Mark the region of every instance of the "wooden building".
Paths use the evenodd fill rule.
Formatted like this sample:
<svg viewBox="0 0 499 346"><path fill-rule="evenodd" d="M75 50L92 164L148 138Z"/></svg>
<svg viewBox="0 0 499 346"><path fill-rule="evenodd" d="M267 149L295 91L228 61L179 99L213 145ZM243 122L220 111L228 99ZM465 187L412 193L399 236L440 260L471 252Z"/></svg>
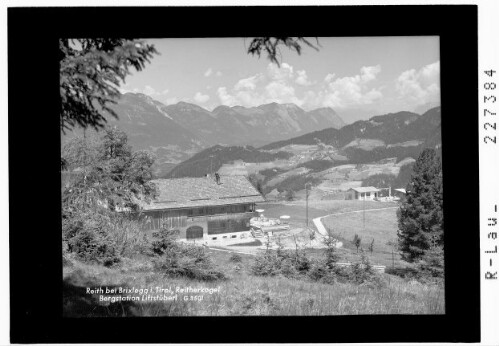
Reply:
<svg viewBox="0 0 499 346"><path fill-rule="evenodd" d="M151 181L158 187L159 195L152 203L139 202L143 210L141 214L144 230L148 231L161 229L164 225L171 229L176 229L180 231L180 238L192 240L212 240L238 238L242 232L249 231L249 219L256 215L255 208L256 203L265 201L261 194L255 189L245 176L221 176L218 181L212 177L194 178L160 179Z"/></svg>
<svg viewBox="0 0 499 346"><path fill-rule="evenodd" d="M345 197L346 200L374 200L378 198L378 193L379 195L380 190L374 187L358 187L356 188L351 188L346 192Z"/></svg>

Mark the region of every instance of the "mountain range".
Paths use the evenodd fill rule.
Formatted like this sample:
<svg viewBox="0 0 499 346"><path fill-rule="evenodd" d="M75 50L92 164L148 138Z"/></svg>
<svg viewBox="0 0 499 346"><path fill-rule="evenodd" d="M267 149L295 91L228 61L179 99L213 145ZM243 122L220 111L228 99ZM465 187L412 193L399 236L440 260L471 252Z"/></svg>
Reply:
<svg viewBox="0 0 499 346"><path fill-rule="evenodd" d="M440 107L435 107L421 114L406 111L375 116L346 125L339 115L332 108L320 108L308 112L293 104L282 104L272 103L249 108L238 106L232 107L220 106L210 111L196 105L184 102L171 105L166 105L146 95L138 93L125 93L113 107L119 119L106 115L109 125L115 125L125 131L134 150L150 150L156 155L155 175L159 177L177 177L192 174L199 175L215 171L223 165L234 160L242 160L246 162L267 162L275 160L288 160L302 157L300 164L304 163L305 158L329 161L319 164L327 166L343 163L365 163L392 157L400 160L406 157L416 157L423 147L437 147L440 143ZM313 156L297 154L293 146L316 146Z"/></svg>
<svg viewBox="0 0 499 346"><path fill-rule="evenodd" d="M166 105L146 95L138 93L124 93L113 108L118 115L118 119L107 115L108 122L112 126L116 125L128 134L129 140L135 150L149 150L155 153L157 159L156 174L162 176L175 166L203 149L216 145L237 146L251 145L260 146L276 141L295 137L313 131L329 128L340 128L345 124L338 114L331 108L320 108L308 112L293 104L282 104L272 103L249 108L238 106L232 107L220 106L210 111L196 105L184 102L171 105Z"/></svg>
<svg viewBox="0 0 499 346"><path fill-rule="evenodd" d="M440 131L434 131L440 124L440 107L436 107L431 109L422 115L415 113L406 111L375 116L365 121L358 121L352 124L347 125L339 129L330 128L312 132L290 139L276 142L260 147L266 150L282 148L287 145L294 144L315 144L319 142L339 148L347 149L349 147L355 147L368 140L376 140L378 145L371 143L375 146L384 146L389 145L394 146L411 141L424 141L428 139L429 135L434 133L440 136Z"/></svg>
<svg viewBox="0 0 499 346"><path fill-rule="evenodd" d="M285 176L290 172L294 175L312 170L317 171L326 170L331 167L348 164L367 164L393 158L397 163L407 159L411 162L416 159L424 148L440 148L441 142L440 107L435 107L421 115L411 112L399 112L376 116L366 121L359 121L336 129L332 127L288 139L267 144L258 148L250 147L224 146L218 146L203 150L175 167L165 177L201 176L208 173L217 171L224 166L224 171L251 171L256 172L270 168L277 168L276 173ZM305 168L297 171L300 167Z"/></svg>

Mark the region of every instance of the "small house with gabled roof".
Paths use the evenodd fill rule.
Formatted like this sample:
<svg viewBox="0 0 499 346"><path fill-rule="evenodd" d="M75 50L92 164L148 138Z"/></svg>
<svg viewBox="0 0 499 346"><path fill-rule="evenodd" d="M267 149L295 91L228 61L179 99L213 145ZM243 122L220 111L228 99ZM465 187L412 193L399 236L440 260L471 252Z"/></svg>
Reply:
<svg viewBox="0 0 499 346"><path fill-rule="evenodd" d="M347 191L345 195L345 199L350 200L373 200L378 198L378 194L380 190L374 187L357 187L355 188L351 188Z"/></svg>
<svg viewBox="0 0 499 346"><path fill-rule="evenodd" d="M141 215L143 227L145 231L156 230L165 227L178 230L181 239L196 240L212 240L238 238L242 232L249 231L250 227L249 222L250 218L255 216L255 203L266 201L245 176L218 176L218 180L212 177L192 178L160 179L150 181L157 186L159 194L150 204L140 200L139 204L142 210Z"/></svg>

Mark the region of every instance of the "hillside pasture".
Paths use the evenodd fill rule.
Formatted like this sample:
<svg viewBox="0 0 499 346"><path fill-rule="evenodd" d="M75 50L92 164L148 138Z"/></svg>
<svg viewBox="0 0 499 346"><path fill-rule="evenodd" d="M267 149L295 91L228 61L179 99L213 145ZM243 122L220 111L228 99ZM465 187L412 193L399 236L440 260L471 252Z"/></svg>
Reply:
<svg viewBox="0 0 499 346"><path fill-rule="evenodd" d="M294 155L304 155L309 154L317 150L318 149L318 145L308 145L292 144L276 149L268 150L269 152L274 153L280 151L285 151L293 154Z"/></svg>
<svg viewBox="0 0 499 346"><path fill-rule="evenodd" d="M278 175L266 183L266 186L271 187L273 187L279 184L285 180L294 176L300 176L306 174L310 171L310 169L303 167L298 167L281 174Z"/></svg>
<svg viewBox="0 0 499 346"><path fill-rule="evenodd" d="M278 149L270 150L268 151L272 153L282 151L287 152L293 156L289 159L290 164L297 165L301 164L305 164L310 161L315 160L325 160L342 161L346 161L349 159L340 153L337 149L330 145L326 145L322 143L312 145L300 145L298 144L288 145Z"/></svg>
<svg viewBox="0 0 499 346"><path fill-rule="evenodd" d="M397 158L392 158L388 159L385 159L378 162L367 164L346 164L330 168L315 174L325 179L341 180L342 179L351 181L354 180L361 180L371 175L380 174L388 174L397 175L403 165L414 162L414 158L406 158L397 163Z"/></svg>
<svg viewBox="0 0 499 346"><path fill-rule="evenodd" d="M343 147L342 149L352 147L363 150L368 151L372 150L377 147L384 147L385 145L384 141L376 139L355 139Z"/></svg>
<svg viewBox="0 0 499 346"><path fill-rule="evenodd" d="M399 143L391 144L387 145L388 148L400 146L398 147L404 147L417 146L423 144L423 141L419 140L410 140L412 141L407 141Z"/></svg>
<svg viewBox="0 0 499 346"><path fill-rule="evenodd" d="M392 203L378 203L378 206L386 205L389 209L370 210L366 207L365 214L361 209L360 211L328 216L322 219L322 222L326 228L330 228L343 244L344 248L347 252L343 254L346 259L356 256L356 247L351 243L356 233L361 239L361 246L369 255L373 263L381 265L392 266L392 254L393 246L388 242L396 242L398 225L396 213L397 208L393 207ZM395 265L401 264L399 255L394 252ZM368 252L368 246L374 238L374 242L373 253ZM364 214L365 216L365 228L364 225Z"/></svg>
<svg viewBox="0 0 499 346"><path fill-rule="evenodd" d="M364 209L378 209L399 206L395 203L389 202L367 201L349 200L333 200L329 201L319 200L313 200L309 199L308 206L309 204L309 209L319 209L323 214L318 216L325 216L331 214L341 213L355 211L360 211ZM290 202L283 203L288 206L293 206L305 210L306 202L305 200L298 200Z"/></svg>
<svg viewBox="0 0 499 346"><path fill-rule="evenodd" d="M289 161L285 160L274 160L276 161L264 162L257 162L255 163L251 162L237 161L230 163L225 163L218 171L220 175L248 175L256 173L263 170L272 169L276 168L279 169L290 169L291 167Z"/></svg>
<svg viewBox="0 0 499 346"><path fill-rule="evenodd" d="M316 187L313 188L316 189L323 191L325 195L326 194L342 191L346 191L352 188L360 187L362 183L362 181L349 181L341 180L335 179L337 180L325 180L320 184Z"/></svg>

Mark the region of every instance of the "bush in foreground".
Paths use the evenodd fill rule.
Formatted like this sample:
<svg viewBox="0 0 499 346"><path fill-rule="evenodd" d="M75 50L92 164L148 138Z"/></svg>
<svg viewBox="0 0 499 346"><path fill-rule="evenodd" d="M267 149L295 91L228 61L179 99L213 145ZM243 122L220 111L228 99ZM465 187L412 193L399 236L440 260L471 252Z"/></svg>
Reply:
<svg viewBox="0 0 499 346"><path fill-rule="evenodd" d="M238 254L234 253L234 255L233 253L229 259L229 261L234 263L238 263L242 262L242 257Z"/></svg>
<svg viewBox="0 0 499 346"><path fill-rule="evenodd" d="M95 214L85 214L78 218L71 220L63 220L63 241L68 245L64 248L64 252L73 254L79 260L85 262L103 264L101 265L110 266L120 262L119 252L116 243L107 231L108 220L107 215Z"/></svg>
<svg viewBox="0 0 499 346"><path fill-rule="evenodd" d="M152 234L155 239L152 243L152 252L155 254L154 265L156 269L170 277L177 278L183 277L203 281L214 281L226 278L225 274L217 269L203 247L196 246L192 245L182 244L176 241L178 231L174 230L163 229Z"/></svg>
<svg viewBox="0 0 499 346"><path fill-rule="evenodd" d="M288 278L308 279L312 281L328 284L333 284L337 282L346 283L352 283L360 285L366 285L381 286L382 282L381 278L373 269L367 257L362 250L360 257L360 261L349 266L345 267L337 265L338 256L335 251L335 245L336 241L334 237L325 237L324 242L326 246L322 258L311 260L303 249L294 251L288 250L283 250L278 240L278 247L276 251L268 250L264 253L256 258L251 270L254 275L259 276L276 276L281 275Z"/></svg>
<svg viewBox="0 0 499 346"><path fill-rule="evenodd" d="M308 273L308 277L313 281L329 284L333 284L338 282L343 283L352 283L357 285L361 285L379 287L383 285L383 281L378 273L375 272L372 267L367 256L363 252L359 261L349 266L340 266L335 263L329 263L323 259L315 261L314 262L311 269Z"/></svg>
<svg viewBox="0 0 499 346"><path fill-rule="evenodd" d="M279 238L277 238L277 250L273 251L268 248L262 255L257 256L251 270L254 275L261 276L271 276L282 275L289 278L293 278L306 273L310 268L311 262L303 249L296 248L296 250L285 250Z"/></svg>

